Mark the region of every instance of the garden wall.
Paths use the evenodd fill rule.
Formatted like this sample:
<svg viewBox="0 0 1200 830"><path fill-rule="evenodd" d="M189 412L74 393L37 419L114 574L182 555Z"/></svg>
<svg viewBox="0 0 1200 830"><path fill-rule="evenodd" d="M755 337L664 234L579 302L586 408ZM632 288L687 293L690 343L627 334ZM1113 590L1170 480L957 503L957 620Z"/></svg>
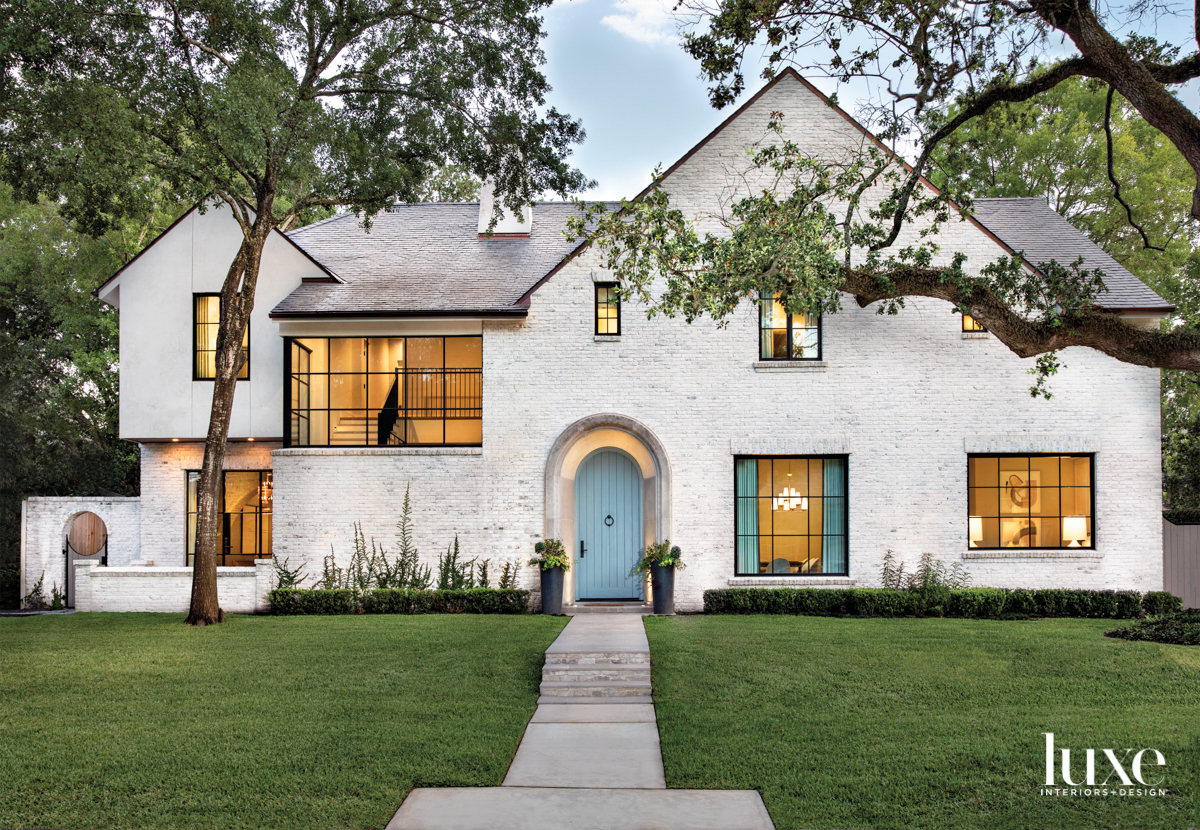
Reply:
<svg viewBox="0 0 1200 830"><path fill-rule="evenodd" d="M170 612L187 613L190 603L192 567L102 567L92 562L76 562L76 611L136 612ZM229 613L254 613L268 610L267 594L272 588L273 572L272 559L259 559L253 567L217 567L220 608Z"/></svg>

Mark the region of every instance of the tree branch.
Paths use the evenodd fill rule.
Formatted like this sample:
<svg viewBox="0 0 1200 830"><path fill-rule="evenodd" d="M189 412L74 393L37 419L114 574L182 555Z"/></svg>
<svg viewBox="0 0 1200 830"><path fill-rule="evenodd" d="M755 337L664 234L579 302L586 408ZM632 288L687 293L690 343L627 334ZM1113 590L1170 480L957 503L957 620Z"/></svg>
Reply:
<svg viewBox="0 0 1200 830"><path fill-rule="evenodd" d="M1164 251L1164 247L1155 246L1151 244L1143 227L1134 221L1132 209L1122 196L1120 190L1120 184L1115 175L1114 162L1114 145L1111 124L1111 111L1115 89L1109 85L1106 99L1104 121L1104 128L1107 145L1107 175L1114 188L1113 195L1125 210L1127 216L1128 224L1138 232L1146 249Z"/></svg>

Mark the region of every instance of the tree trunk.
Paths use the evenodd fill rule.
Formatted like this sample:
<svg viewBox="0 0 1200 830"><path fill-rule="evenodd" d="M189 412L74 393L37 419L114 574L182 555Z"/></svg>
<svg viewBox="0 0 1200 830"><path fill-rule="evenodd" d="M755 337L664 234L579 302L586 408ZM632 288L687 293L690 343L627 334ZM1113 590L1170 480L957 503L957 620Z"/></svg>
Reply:
<svg viewBox="0 0 1200 830"><path fill-rule="evenodd" d="M221 292L221 310L216 346L216 376L213 382L213 399L199 484L197 528L190 609L186 622L193 625L207 625L225 621L219 604L216 567L219 524L221 520L219 494L237 378L244 361L241 345L252 309L263 249L272 228L271 209L260 207L248 236L243 242L229 270Z"/></svg>

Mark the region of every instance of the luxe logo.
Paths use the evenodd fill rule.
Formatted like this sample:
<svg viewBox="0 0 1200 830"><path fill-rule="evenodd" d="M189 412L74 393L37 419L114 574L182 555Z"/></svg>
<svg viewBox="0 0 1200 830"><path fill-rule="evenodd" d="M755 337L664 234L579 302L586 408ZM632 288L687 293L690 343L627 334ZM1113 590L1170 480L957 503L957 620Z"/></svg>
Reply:
<svg viewBox="0 0 1200 830"><path fill-rule="evenodd" d="M1158 787L1165 780L1165 776L1160 776L1153 782L1145 781L1143 765L1153 765L1160 768L1165 767L1165 758L1158 749L1146 748L1137 751L1129 762L1133 749L1124 749L1119 758L1115 749L1101 749L1109 770L1101 782L1096 780L1096 749L1084 749L1085 767L1083 779L1078 781L1072 779L1071 749L1060 748L1062 783L1070 787L1089 786L1107 787L1114 775L1118 780L1112 782L1114 786L1132 787L1135 781L1143 787ZM1043 733L1046 738L1046 785L1051 788L1056 785L1055 773L1056 757L1053 733ZM1153 760L1147 757L1147 752L1153 756Z"/></svg>

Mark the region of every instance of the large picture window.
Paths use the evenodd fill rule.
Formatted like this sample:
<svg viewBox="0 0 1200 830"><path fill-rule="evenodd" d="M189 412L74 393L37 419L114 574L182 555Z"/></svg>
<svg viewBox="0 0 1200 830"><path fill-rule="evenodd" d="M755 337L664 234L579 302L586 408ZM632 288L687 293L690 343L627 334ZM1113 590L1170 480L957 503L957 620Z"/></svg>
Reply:
<svg viewBox="0 0 1200 830"><path fill-rule="evenodd" d="M221 298L219 294L195 294L193 310L194 314L193 337L193 380L214 380L216 375L216 343L220 320ZM242 348L245 359L237 379L248 379L250 367L250 327L248 322L243 338Z"/></svg>
<svg viewBox="0 0 1200 830"><path fill-rule="evenodd" d="M968 546L974 548L1094 548L1093 515L1093 458L1088 455L970 455L968 461Z"/></svg>
<svg viewBox="0 0 1200 830"><path fill-rule="evenodd" d="M828 457L771 457L739 458L735 459L735 571L736 575L783 574L848 574L847 545L847 458L843 456Z"/></svg>
<svg viewBox="0 0 1200 830"><path fill-rule="evenodd" d="M820 316L808 314L788 314L780 299L763 297L760 301L760 358L764 360L779 359L801 360L806 359L819 360L821 356Z"/></svg>
<svg viewBox="0 0 1200 830"><path fill-rule="evenodd" d="M437 445L478 446L482 443L482 336L448 336L438 337L348 338L299 338L286 340L285 354L288 389L285 435L288 446L382 446Z"/></svg>
<svg viewBox="0 0 1200 830"><path fill-rule="evenodd" d="M270 558L272 554L272 514L273 494L272 471L224 471L220 488L217 566L253 566L255 558ZM199 471L188 471L187 476L187 508L186 565L193 566L197 534Z"/></svg>

